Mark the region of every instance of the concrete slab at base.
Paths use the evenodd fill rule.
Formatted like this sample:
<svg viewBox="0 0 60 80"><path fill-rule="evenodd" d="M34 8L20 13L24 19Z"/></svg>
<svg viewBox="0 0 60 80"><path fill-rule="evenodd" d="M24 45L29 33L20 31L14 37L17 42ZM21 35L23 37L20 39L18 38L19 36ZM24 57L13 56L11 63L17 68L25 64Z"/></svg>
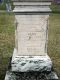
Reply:
<svg viewBox="0 0 60 80"><path fill-rule="evenodd" d="M52 72L47 76L48 80L58 80L58 77L55 72Z"/></svg>
<svg viewBox="0 0 60 80"><path fill-rule="evenodd" d="M17 51L15 48L14 51L11 64L12 68L12 71L19 72L23 72L36 71L41 71L39 72L47 71L51 71L52 66L52 62L48 55L42 56L18 56Z"/></svg>
<svg viewBox="0 0 60 80"><path fill-rule="evenodd" d="M37 80L58 80L58 77L55 72L52 72L48 74L50 75L46 74L37 72L23 73L14 73L10 71L7 71L6 73L5 80L36 80L36 77L37 75ZM43 76L43 77L42 78L42 76ZM36 75L36 76L35 76L35 75Z"/></svg>
<svg viewBox="0 0 60 80"><path fill-rule="evenodd" d="M13 73L9 71L6 72L5 80L16 80L16 75Z"/></svg>

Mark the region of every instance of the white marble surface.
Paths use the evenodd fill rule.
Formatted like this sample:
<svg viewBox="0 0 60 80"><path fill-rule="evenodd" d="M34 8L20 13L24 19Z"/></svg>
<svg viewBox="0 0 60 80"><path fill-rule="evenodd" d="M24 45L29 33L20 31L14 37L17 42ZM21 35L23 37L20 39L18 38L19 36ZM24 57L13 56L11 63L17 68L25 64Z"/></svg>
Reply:
<svg viewBox="0 0 60 80"><path fill-rule="evenodd" d="M51 5L51 2L14 2L13 5L16 6L28 6L26 5L30 6L34 6L41 5L39 6L43 5L42 6L46 5L47 6Z"/></svg>
<svg viewBox="0 0 60 80"><path fill-rule="evenodd" d="M18 44L18 53L17 54L21 56L22 55L46 55L46 48L47 42L46 44L47 33L47 29L48 23L47 23L49 15L16 15L15 17L18 23L17 28L17 33L16 33L18 37L17 46Z"/></svg>
<svg viewBox="0 0 60 80"><path fill-rule="evenodd" d="M51 12L51 10L48 5L48 7L43 6L45 7L41 6L19 6L21 7L17 6L19 7L15 7L13 11L14 13L17 12Z"/></svg>

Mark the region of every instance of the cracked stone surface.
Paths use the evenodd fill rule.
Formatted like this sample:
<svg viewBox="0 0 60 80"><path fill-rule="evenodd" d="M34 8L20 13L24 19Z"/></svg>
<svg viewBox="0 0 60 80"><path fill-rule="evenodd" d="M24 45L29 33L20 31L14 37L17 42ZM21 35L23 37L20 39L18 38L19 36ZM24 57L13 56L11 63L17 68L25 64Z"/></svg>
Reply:
<svg viewBox="0 0 60 80"><path fill-rule="evenodd" d="M13 55L11 65L11 70L17 72L25 72L34 71L38 71L43 72L44 71L48 72L51 71L52 66L52 62L48 55L42 56L18 56L16 52L17 52L15 48Z"/></svg>

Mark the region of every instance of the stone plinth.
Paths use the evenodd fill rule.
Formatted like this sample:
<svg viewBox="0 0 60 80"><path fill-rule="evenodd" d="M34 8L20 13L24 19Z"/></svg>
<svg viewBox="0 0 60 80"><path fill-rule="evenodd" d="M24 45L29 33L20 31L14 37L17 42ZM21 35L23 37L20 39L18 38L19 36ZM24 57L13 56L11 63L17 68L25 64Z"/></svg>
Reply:
<svg viewBox="0 0 60 80"><path fill-rule="evenodd" d="M44 76L43 72L42 74L38 72L33 72L27 73L29 72L25 73L16 73L9 71L7 71L6 74L5 80L36 80L37 77L37 80L58 80L58 77L55 72L50 72L52 73L46 74ZM43 76L43 77L42 78L42 76Z"/></svg>
<svg viewBox="0 0 60 80"><path fill-rule="evenodd" d="M40 56L18 56L17 50L15 49L14 48L14 53L13 54L11 68L12 66L12 71L19 72L23 72L36 71L42 72L47 71L45 72L50 72L52 67L52 62L48 55Z"/></svg>

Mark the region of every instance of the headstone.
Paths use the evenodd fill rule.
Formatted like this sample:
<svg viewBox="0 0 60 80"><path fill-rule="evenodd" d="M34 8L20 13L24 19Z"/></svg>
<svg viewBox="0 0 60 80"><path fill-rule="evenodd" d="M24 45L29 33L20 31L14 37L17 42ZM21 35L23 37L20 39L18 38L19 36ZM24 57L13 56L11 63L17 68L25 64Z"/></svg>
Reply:
<svg viewBox="0 0 60 80"><path fill-rule="evenodd" d="M26 73L30 72L36 72L37 76L38 75L37 73L38 71L41 78L42 79L42 77L41 77L43 74L45 78L50 78L50 75L52 75L52 62L49 56L48 55L47 51L48 35L48 25L49 13L51 12L51 8L50 10L49 5L51 4L50 2L48 6L46 2L46 5L45 3L27 2L17 2L19 3L14 2L15 7L13 11L15 14L15 20L16 18L15 22L16 26L15 35L15 46L13 54L11 64L11 68L9 73L9 70L6 74L5 80L16 80L14 79L20 80L21 76L20 78L20 73L23 72L23 76L27 76ZM34 79L31 79L32 75L31 76L31 77L29 75L30 79L30 80L35 80L36 76ZM54 80L58 80L58 76L56 79L54 76ZM34 73L33 73L34 75L35 77L36 75ZM45 74L48 73L49 73L49 75ZM43 79L43 80L47 80L45 79ZM55 74L54 75L55 77Z"/></svg>
<svg viewBox="0 0 60 80"><path fill-rule="evenodd" d="M48 13L52 11L50 10L49 6L44 6L48 4L41 5L41 3L38 4L34 2L32 4L28 2L26 3L27 2L23 2L18 4L21 4L18 6L16 5L13 11L15 13L15 17L18 24L17 23L16 34L16 39L17 37L16 42L17 42L16 44L17 48L13 49L15 50L13 54L12 63L12 71L21 72L37 71L42 71L40 70L46 71L44 70L49 71L51 71L52 66L52 62L48 55L47 54L47 37L48 33L47 35L48 30L47 32L48 22L49 14L45 14L46 12Z"/></svg>

